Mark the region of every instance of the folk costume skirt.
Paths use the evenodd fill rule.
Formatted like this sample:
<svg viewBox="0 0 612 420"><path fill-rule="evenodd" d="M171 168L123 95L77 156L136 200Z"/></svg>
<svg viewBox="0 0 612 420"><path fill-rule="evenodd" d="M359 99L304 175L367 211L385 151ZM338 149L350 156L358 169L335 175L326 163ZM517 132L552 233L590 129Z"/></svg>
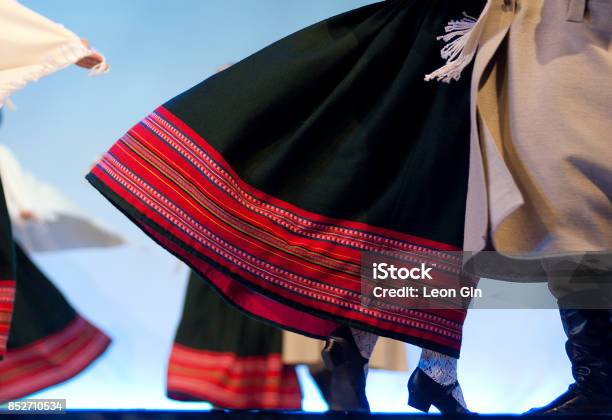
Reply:
<svg viewBox="0 0 612 420"><path fill-rule="evenodd" d="M17 284L10 331L5 358L0 363L0 402L17 399L65 381L75 376L91 364L103 353L110 343L110 339L101 331L78 314L44 274L34 264L19 245L15 244L15 254Z"/></svg>
<svg viewBox="0 0 612 420"><path fill-rule="evenodd" d="M169 360L167 372L167 394L169 398L185 401L207 401L220 408L231 409L267 409L300 410L303 397L295 368L298 365L322 366L321 352L323 348L323 342L276 328L247 316L225 301L214 289L195 273L191 271L181 318ZM408 369L404 343L381 337L369 362L369 369L404 370Z"/></svg>
<svg viewBox="0 0 612 420"><path fill-rule="evenodd" d="M394 250L434 255L453 265L462 244L469 157L469 77L451 85L423 82L424 75L443 64L440 54L442 43L436 40L449 20L461 18L463 12L479 15L481 1L429 0L386 0L330 18L281 40L167 102L134 127L107 152L86 178L105 196L157 242L187 263L230 301L248 313L283 328L316 338L326 338L340 323L457 356L460 349L465 310L412 310L398 307L368 308L361 304L360 262L363 252Z"/></svg>
<svg viewBox="0 0 612 420"><path fill-rule="evenodd" d="M17 399L70 379L94 362L109 345L110 340L104 333L80 316L45 275L35 265L21 247L14 241L11 221L2 182L0 178L0 402Z"/></svg>
<svg viewBox="0 0 612 420"><path fill-rule="evenodd" d="M5 199L3 185L0 178L0 364L6 353L7 345L14 308L14 304L16 289L16 271L15 252L10 219ZM3 116L0 112L0 121Z"/></svg>
<svg viewBox="0 0 612 420"><path fill-rule="evenodd" d="M167 393L169 398L186 401L207 401L219 408L232 409L254 409L297 410L301 408L302 395L295 367L282 362L282 331L271 326L246 316L221 298L215 290L194 272L190 276L182 315L168 364L167 377Z"/></svg>

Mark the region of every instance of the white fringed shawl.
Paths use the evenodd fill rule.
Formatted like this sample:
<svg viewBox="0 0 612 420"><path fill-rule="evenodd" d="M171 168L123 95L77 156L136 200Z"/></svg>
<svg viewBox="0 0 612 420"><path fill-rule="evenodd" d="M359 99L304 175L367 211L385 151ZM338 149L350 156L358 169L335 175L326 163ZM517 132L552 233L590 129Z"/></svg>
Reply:
<svg viewBox="0 0 612 420"><path fill-rule="evenodd" d="M95 52L91 48L84 45L78 36L64 27L36 13L20 4L15 0L0 0L0 107L11 93L42 77L73 64ZM107 64L102 62L91 70L91 74L101 74L108 70Z"/></svg>

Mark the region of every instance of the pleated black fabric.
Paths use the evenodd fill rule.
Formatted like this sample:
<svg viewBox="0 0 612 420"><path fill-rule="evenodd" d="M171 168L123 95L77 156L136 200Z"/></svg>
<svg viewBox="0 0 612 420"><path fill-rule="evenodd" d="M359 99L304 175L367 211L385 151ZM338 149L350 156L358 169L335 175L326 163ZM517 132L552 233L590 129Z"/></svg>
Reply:
<svg viewBox="0 0 612 420"><path fill-rule="evenodd" d="M192 272L190 276L181 319L176 335L175 342L190 348L220 353L230 353L238 357L251 356L266 356L270 354L280 354L282 350L282 334L281 330L247 317L237 309L226 302L199 276Z"/></svg>

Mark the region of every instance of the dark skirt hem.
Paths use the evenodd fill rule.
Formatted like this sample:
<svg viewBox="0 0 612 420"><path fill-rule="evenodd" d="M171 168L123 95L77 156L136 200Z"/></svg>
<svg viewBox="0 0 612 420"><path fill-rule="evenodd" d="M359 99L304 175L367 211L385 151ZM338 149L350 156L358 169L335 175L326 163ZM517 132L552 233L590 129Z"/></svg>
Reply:
<svg viewBox="0 0 612 420"><path fill-rule="evenodd" d="M308 307L289 300L283 300L281 305L300 311L307 311L319 318L327 321L326 328L317 332L305 329L305 325L292 325L279 321L274 321L255 312L250 311L238 304L220 290L216 284L209 280L208 282L220 295L224 300L245 314L269 325L313 338L324 340L341 324L382 336L397 340L445 354L458 359L460 355L460 349L438 344L429 340L417 338L413 336L394 332L349 319L331 315L326 312L314 310ZM90 173L86 178L104 197L158 244L188 265L192 270L196 270L195 266L186 259L181 251L189 253L205 261L206 257L195 250L182 243L175 243L176 239L128 204L95 176ZM225 274L240 282L244 281L229 272ZM265 296L267 292L263 290L257 291ZM222 267L218 267L220 273L225 271ZM275 301L268 302L274 305Z"/></svg>
<svg viewBox="0 0 612 420"><path fill-rule="evenodd" d="M294 366L284 365L280 352L257 356L242 356L229 352L216 352L197 349L175 343L171 352L167 376L167 394L169 398L184 401L206 401L219 408L230 409L240 409L299 410L301 406L302 394Z"/></svg>
<svg viewBox="0 0 612 420"><path fill-rule="evenodd" d="M8 350L5 360L0 363L0 401L8 401L21 398L62 382L66 381L79 374L103 354L112 341L101 331L81 317L77 316L73 321L62 330L20 348L12 348Z"/></svg>
<svg viewBox="0 0 612 420"><path fill-rule="evenodd" d="M340 323L458 357L460 348L461 326L465 313L461 311L401 311L391 316L359 307L359 290L351 290L325 283L327 277L321 276L313 284L319 289L314 290L288 283L293 288L269 282L254 280L232 271L232 261L217 261L203 253L206 247L193 248L180 238L186 234L178 227L183 221L163 219L158 211L145 202L147 191L141 195L138 190L141 186L132 185L129 177L150 176L154 186L144 185L149 188L175 188L174 192L185 189L190 204L197 203L203 198L194 199L192 194L197 194L174 179L158 177L177 175L160 172L152 175L141 168L147 159L160 163L157 156L147 156L142 162L134 163L148 153L138 141L158 142L162 135L170 136L164 141L187 141L200 147L210 147L178 119L162 107L149 120L136 127L106 155L106 163L99 163L87 177L88 181L153 239L176 256L209 281L233 304L250 314L279 327L317 338L326 338ZM232 182L255 196L265 208L279 214L292 216L291 211L316 222L343 232L350 237L317 242L334 249L335 261L326 254L316 254L322 260L308 260L313 273L319 268L330 269L324 264L337 264L335 270L353 270L359 250L352 247L365 237L364 242L385 248L387 243L447 259L455 247L350 221L338 221L309 213L277 200L246 185L238 178L230 178ZM212 150L199 149L198 153L208 153L214 167L228 177L236 176L219 155ZM199 173L198 189L210 188L205 193L215 195L218 200L227 200L221 188ZM281 225L268 223L261 231L279 237L296 234ZM313 238L305 237L299 250L314 253L317 246L309 243ZM293 259L292 264L298 261L307 281L311 272L298 257ZM153 134L154 124L162 125L167 132ZM118 173L115 164L128 172L135 170L132 176ZM270 221L264 220L247 227L255 229ZM171 205L175 205L162 192L156 191ZM359 272L351 272L352 280L359 279ZM264 256L274 258L274 252L267 251ZM164 221L164 227L155 221L154 217ZM226 206L236 206L234 202L226 202ZM169 147L163 141L158 147ZM128 159L129 163L121 162L121 158ZM122 155L118 160L114 154ZM271 251L278 249L270 246ZM140 203L140 210L135 203Z"/></svg>

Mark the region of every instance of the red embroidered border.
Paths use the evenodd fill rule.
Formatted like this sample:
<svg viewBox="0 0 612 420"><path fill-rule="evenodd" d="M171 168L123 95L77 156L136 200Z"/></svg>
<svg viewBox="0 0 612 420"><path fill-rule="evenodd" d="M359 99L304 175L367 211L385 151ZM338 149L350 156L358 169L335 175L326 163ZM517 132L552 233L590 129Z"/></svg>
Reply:
<svg viewBox="0 0 612 420"><path fill-rule="evenodd" d="M13 280L0 280L0 361L6 353L6 349L10 328L13 311L16 288L16 282Z"/></svg>
<svg viewBox="0 0 612 420"><path fill-rule="evenodd" d="M159 109L130 130L102 159L88 177L99 189L108 188L114 193L109 199L131 215L140 226L163 246L175 253L221 289L237 304L233 286L238 283L231 277L240 278L244 285L272 297L278 306L291 305L301 310L307 308L342 321L366 326L387 335L430 342L455 351L459 350L464 310L417 311L395 307L366 308L361 304L359 263L363 251L386 252L393 249L408 252L433 260L450 272L458 272L461 262L452 246L356 222L334 219L309 212L270 196L246 184L208 143L164 108ZM261 296L240 290L244 301L256 307ZM308 333L313 333L289 319L282 319L279 325ZM231 273L222 272L211 265L211 260ZM328 323L322 328L328 331L333 324ZM201 254L210 260L206 261L195 254Z"/></svg>
<svg viewBox="0 0 612 420"><path fill-rule="evenodd" d="M174 343L171 353L167 375L167 391L170 398L182 400L195 400L206 401L218 407L230 409L243 409L298 410L301 406L302 394L294 366L283 365L281 354L243 357L233 354L199 350Z"/></svg>
<svg viewBox="0 0 612 420"><path fill-rule="evenodd" d="M103 353L110 343L110 339L102 332L81 317L78 317L63 330L42 339L28 346L8 350L5 359L0 364L0 401L8 401L23 397L71 378L79 373L88 366Z"/></svg>

